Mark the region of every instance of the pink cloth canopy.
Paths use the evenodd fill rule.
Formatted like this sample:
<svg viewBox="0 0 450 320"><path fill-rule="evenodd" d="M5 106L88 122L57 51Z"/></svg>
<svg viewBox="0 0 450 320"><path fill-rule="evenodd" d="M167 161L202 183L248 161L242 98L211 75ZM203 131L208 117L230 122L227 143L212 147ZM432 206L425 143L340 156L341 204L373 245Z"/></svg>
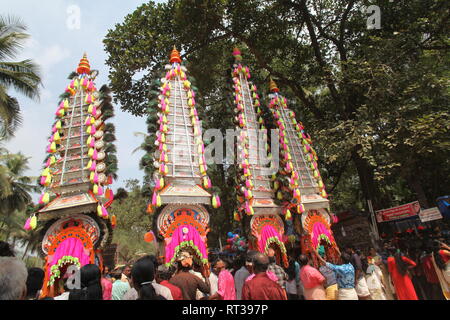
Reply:
<svg viewBox="0 0 450 320"><path fill-rule="evenodd" d="M90 263L90 254L89 250L85 249L81 240L77 238L73 237L67 239L60 243L55 252L51 260L47 269L48 274L50 275L51 269L52 266L58 263L59 260L65 256L69 256L73 257L78 258L80 263L80 267Z"/></svg>
<svg viewBox="0 0 450 320"><path fill-rule="evenodd" d="M311 235L311 240L314 247L315 249L318 246L321 239L321 235L326 237L330 242L334 242L334 238L329 229L323 224L319 222L316 222L313 227L313 229Z"/></svg>
<svg viewBox="0 0 450 320"><path fill-rule="evenodd" d="M193 226L187 225L180 225L173 233L172 238L170 242L166 247L166 258L165 256L166 263L170 263L172 259L176 253L176 250L179 245L184 242L190 241L194 244L194 248L196 247L201 255L200 259L207 259L207 255L206 246L201 236L197 230ZM186 229L187 233L184 232Z"/></svg>
<svg viewBox="0 0 450 320"><path fill-rule="evenodd" d="M279 241L282 242L282 239L280 235L276 229L272 226L271 225L267 225L263 227L262 226L260 238L258 242L259 247L261 252L265 252L265 246L268 239L274 237L278 238Z"/></svg>

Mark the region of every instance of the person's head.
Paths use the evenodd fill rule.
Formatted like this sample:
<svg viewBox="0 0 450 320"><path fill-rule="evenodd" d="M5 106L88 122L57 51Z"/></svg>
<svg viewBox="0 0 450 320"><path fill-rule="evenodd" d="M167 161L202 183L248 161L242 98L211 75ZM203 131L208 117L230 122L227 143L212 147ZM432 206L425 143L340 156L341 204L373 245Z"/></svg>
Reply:
<svg viewBox="0 0 450 320"><path fill-rule="evenodd" d="M391 247L388 247L387 251L389 256L394 256L397 251L397 249L393 246L389 246Z"/></svg>
<svg viewBox="0 0 450 320"><path fill-rule="evenodd" d="M182 271L186 272L192 269L193 265L193 259L190 253L186 251L182 251L177 257L178 269Z"/></svg>
<svg viewBox="0 0 450 320"><path fill-rule="evenodd" d="M253 261L253 265L254 273L257 274L261 273L266 272L269 266L269 258L264 254L259 252L254 256Z"/></svg>
<svg viewBox="0 0 450 320"><path fill-rule="evenodd" d="M369 252L370 256L376 256L377 253L375 248L374 247L370 247Z"/></svg>
<svg viewBox="0 0 450 320"><path fill-rule="evenodd" d="M4 241L0 241L0 257L13 257L15 256L13 251L8 243Z"/></svg>
<svg viewBox="0 0 450 320"><path fill-rule="evenodd" d="M28 275L26 283L27 287L27 298L31 298L32 299L37 298L37 294L38 292L42 287L45 275L43 269L39 268L29 268L28 271Z"/></svg>
<svg viewBox="0 0 450 320"><path fill-rule="evenodd" d="M407 265L403 260L402 258L403 256L402 252L400 250L396 250L398 251L394 254L395 262L398 272L403 276L407 274Z"/></svg>
<svg viewBox="0 0 450 320"><path fill-rule="evenodd" d="M221 271L226 269L227 267L227 262L225 260L219 259L213 263L213 272L217 275L219 275Z"/></svg>
<svg viewBox="0 0 450 320"><path fill-rule="evenodd" d="M159 283L163 281L167 281L171 279L174 273L174 271L172 267L166 267L165 265L161 265L157 268L156 275L156 281Z"/></svg>
<svg viewBox="0 0 450 320"><path fill-rule="evenodd" d="M128 264L124 266L122 273L128 278L130 277L132 268L131 265Z"/></svg>
<svg viewBox="0 0 450 320"><path fill-rule="evenodd" d="M26 286L28 272L24 262L14 257L0 257L0 300L21 300L25 299L27 292L27 284Z"/></svg>
<svg viewBox="0 0 450 320"><path fill-rule="evenodd" d="M103 275L105 276L109 274L110 272L110 267L105 265L103 268Z"/></svg>
<svg viewBox="0 0 450 320"><path fill-rule="evenodd" d="M249 272L250 274L254 273L254 259L255 255L259 252L251 250L249 252L248 250L245 260L245 266Z"/></svg>
<svg viewBox="0 0 450 320"><path fill-rule="evenodd" d="M102 300L101 274L100 269L97 265L93 264L88 264L83 266L80 270L81 289L76 289L71 291L69 296L69 300Z"/></svg>
<svg viewBox="0 0 450 320"><path fill-rule="evenodd" d="M299 262L302 267L307 265L309 263L309 259L308 256L307 256L303 254L301 254L299 258Z"/></svg>
<svg viewBox="0 0 450 320"><path fill-rule="evenodd" d="M152 284L155 274L155 269L154 265L153 260L150 256L145 256L136 261L136 262L133 266L131 272L131 277L133 286L138 292L139 296L139 300L156 300L157 296L154 288Z"/></svg>
<svg viewBox="0 0 450 320"><path fill-rule="evenodd" d="M114 270L111 274L112 278L116 280L120 280L122 276L122 272L119 270Z"/></svg>
<svg viewBox="0 0 450 320"><path fill-rule="evenodd" d="M354 248L350 246L347 246L345 249L345 251L346 253L351 255L352 254L354 253Z"/></svg>
<svg viewBox="0 0 450 320"><path fill-rule="evenodd" d="M345 252L341 254L341 259L343 264L349 264L351 261L351 255L346 252Z"/></svg>

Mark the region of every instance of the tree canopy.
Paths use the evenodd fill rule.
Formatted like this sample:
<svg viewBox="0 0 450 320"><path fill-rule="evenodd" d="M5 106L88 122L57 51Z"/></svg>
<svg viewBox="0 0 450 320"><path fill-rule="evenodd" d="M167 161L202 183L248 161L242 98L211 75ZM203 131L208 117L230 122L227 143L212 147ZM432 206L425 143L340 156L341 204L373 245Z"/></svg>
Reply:
<svg viewBox="0 0 450 320"><path fill-rule="evenodd" d="M449 155L449 52L449 2L444 0L378 1L381 13L381 29L367 29L369 1L309 0L247 1L225 0L208 1L170 0L162 4L151 1L139 7L108 33L104 41L114 99L121 103L123 110L143 117L153 96L149 89L157 70L165 64L173 44L179 48L190 73L194 76L206 117L202 118L205 128L234 128L227 120L227 112L231 112L227 87L230 76L231 48L239 46L263 97L267 92L268 77L272 76L311 136L319 156L319 166L330 194L332 209L366 208L366 200L373 200L375 210L418 199L424 207L433 206L436 197L447 194L450 176ZM228 177L223 167L218 169L215 179Z"/></svg>

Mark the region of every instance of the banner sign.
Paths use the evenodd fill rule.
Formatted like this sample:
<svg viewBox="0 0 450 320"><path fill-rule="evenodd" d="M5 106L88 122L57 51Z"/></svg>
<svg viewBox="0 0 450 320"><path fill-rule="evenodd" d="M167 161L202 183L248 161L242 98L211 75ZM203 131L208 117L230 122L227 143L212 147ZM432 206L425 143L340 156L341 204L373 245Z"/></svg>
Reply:
<svg viewBox="0 0 450 320"><path fill-rule="evenodd" d="M443 217L441 213L437 207L433 207L435 208L426 209L422 210L419 214L419 215L421 222L426 222L436 220L444 218Z"/></svg>
<svg viewBox="0 0 450 320"><path fill-rule="evenodd" d="M409 217L416 216L421 213L421 208L419 203L420 202L416 201L396 207L376 211L377 222L379 223L392 221Z"/></svg>

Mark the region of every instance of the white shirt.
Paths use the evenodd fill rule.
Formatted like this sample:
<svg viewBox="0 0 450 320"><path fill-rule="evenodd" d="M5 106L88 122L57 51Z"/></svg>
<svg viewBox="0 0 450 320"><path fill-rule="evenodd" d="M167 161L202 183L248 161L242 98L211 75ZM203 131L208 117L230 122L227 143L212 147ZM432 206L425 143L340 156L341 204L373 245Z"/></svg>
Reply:
<svg viewBox="0 0 450 320"><path fill-rule="evenodd" d="M66 292L65 292L58 296L54 297L54 300L69 300L69 296L70 292L68 291Z"/></svg>
<svg viewBox="0 0 450 320"><path fill-rule="evenodd" d="M242 289L245 282L245 280L250 274L245 266L242 266L235 274L234 278L235 282L236 296L237 301L242 299Z"/></svg>
<svg viewBox="0 0 450 320"><path fill-rule="evenodd" d="M154 280L152 283L153 288L154 287L156 294L161 296L165 298L167 300L173 300L173 298L170 289L166 287L159 284ZM126 292L122 299L123 300L137 300L139 296L138 297L138 292L133 288L132 288Z"/></svg>

